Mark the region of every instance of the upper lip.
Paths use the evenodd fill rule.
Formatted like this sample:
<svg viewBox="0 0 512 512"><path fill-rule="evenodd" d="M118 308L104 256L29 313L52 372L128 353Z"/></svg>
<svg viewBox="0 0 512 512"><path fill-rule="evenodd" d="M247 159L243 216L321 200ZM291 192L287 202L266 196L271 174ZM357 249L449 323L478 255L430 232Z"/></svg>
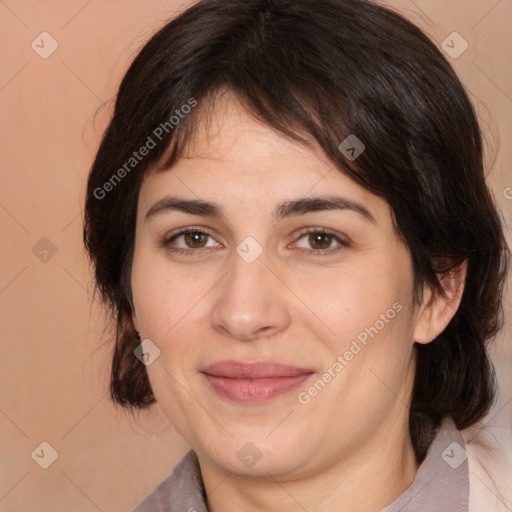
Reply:
<svg viewBox="0 0 512 512"><path fill-rule="evenodd" d="M204 373L214 376L232 378L244 378L249 379L285 377L293 377L305 374L314 373L314 371L308 368L282 364L270 361L264 362L220 361L209 365L201 370Z"/></svg>

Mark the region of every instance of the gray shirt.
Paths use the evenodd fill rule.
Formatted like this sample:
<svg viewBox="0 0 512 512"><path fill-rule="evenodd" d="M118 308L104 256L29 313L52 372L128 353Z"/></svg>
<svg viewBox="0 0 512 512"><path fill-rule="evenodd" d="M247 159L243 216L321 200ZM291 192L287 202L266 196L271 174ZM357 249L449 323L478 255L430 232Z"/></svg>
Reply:
<svg viewBox="0 0 512 512"><path fill-rule="evenodd" d="M425 458L419 468L414 480L406 490L381 512L429 512L442 510L444 512L468 512L469 484L468 464L464 441L451 418L446 417L442 422ZM190 450L182 458L173 469L172 473L159 484L156 489L134 508L132 512L208 512L202 478L197 457L194 451Z"/></svg>

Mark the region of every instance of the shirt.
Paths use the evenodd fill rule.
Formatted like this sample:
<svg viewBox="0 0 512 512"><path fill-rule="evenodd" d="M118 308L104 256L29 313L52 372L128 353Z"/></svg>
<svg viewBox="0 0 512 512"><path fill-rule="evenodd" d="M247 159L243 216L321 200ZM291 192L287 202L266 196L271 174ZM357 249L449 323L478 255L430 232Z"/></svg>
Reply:
<svg viewBox="0 0 512 512"><path fill-rule="evenodd" d="M465 440L450 417L445 417L442 421L423 461L420 465L414 480L408 488L380 512L430 512L434 511L453 512L491 512L511 510L492 488L477 473L490 475L477 461L471 465L472 479L476 481L475 476L484 483L487 490L479 489L479 494L486 493L485 496L475 496L475 502L471 507L469 502L470 490L470 470ZM204 487L197 455L191 449L180 460L169 475L144 499L134 508L131 512L208 512ZM480 505L485 504L485 509Z"/></svg>

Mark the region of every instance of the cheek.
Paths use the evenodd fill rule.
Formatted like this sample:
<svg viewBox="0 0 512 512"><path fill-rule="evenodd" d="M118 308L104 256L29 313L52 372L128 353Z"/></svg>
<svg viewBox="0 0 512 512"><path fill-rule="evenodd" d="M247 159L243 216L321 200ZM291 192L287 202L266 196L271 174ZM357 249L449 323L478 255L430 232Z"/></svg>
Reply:
<svg viewBox="0 0 512 512"><path fill-rule="evenodd" d="M329 339L335 340L333 348L341 349L351 340L355 339L361 334L360 339L364 342L365 334L369 337L368 330L375 334L375 329L380 332L389 331L392 324L396 324L403 320L404 304L410 301L409 276L390 272L371 264L362 268L345 269L341 272L333 271L329 277L325 275L313 285L309 282L297 281L297 294L310 308L317 319L317 323L327 329Z"/></svg>
<svg viewBox="0 0 512 512"><path fill-rule="evenodd" d="M184 273L183 269L172 268L164 263L157 263L148 257L144 259L141 254L138 260L134 258L132 274L132 287L134 304L143 336L150 339L161 350L158 359L146 368L154 392L158 402L165 408L166 414L172 416L173 424L179 420L175 415L179 411L186 416L185 411L192 413L189 394L183 392L179 382L192 382L188 379L197 379L197 371L198 357L205 352L205 337L208 327L208 301L207 292L219 281L205 274L199 276L193 270Z"/></svg>
<svg viewBox="0 0 512 512"><path fill-rule="evenodd" d="M190 268L173 268L160 262L151 261L149 257L142 255L138 258L134 258L134 263L132 271L132 288L134 304L137 312L137 317L146 336L164 340L176 331L182 329L194 316L206 292L214 283L213 278L211 284L206 275L197 276Z"/></svg>
<svg viewBox="0 0 512 512"><path fill-rule="evenodd" d="M406 259L401 265L379 266L376 261L364 268L354 268L332 279L325 279L316 290L311 290L306 302L314 305L314 310L321 321L316 320L316 338L321 340L322 332L324 344L330 353L327 358L322 379L333 383L315 407L321 407L330 402L338 404L341 410L350 410L362 415L361 408L383 412L387 407L391 407L396 396L389 390L399 390L408 372L412 348L413 310L411 306L412 272Z"/></svg>

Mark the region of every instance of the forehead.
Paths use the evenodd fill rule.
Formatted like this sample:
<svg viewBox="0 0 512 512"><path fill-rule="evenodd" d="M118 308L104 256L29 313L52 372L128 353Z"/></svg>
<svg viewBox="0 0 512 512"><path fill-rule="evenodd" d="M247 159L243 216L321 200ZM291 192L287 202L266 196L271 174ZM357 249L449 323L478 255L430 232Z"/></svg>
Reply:
<svg viewBox="0 0 512 512"><path fill-rule="evenodd" d="M183 154L171 168L146 175L141 192L141 205L147 209L164 195L168 194L197 199L214 200L237 210L268 210L285 201L314 196L337 194L366 205L374 211L374 217L390 217L390 212L387 202L368 191L339 169L327 156L314 140L309 147L287 137L280 132L254 118L239 99L232 93L224 92L201 113L193 136Z"/></svg>
<svg viewBox="0 0 512 512"><path fill-rule="evenodd" d="M311 136L307 135L309 147L287 137L281 132L263 123L250 114L247 108L237 96L230 91L221 91L216 96L214 101L200 108L196 128L181 157L183 159L204 158L229 162L249 160L255 161L268 161L277 157L285 157L292 160L307 159L308 165L315 164L315 167L332 166L332 163Z"/></svg>

